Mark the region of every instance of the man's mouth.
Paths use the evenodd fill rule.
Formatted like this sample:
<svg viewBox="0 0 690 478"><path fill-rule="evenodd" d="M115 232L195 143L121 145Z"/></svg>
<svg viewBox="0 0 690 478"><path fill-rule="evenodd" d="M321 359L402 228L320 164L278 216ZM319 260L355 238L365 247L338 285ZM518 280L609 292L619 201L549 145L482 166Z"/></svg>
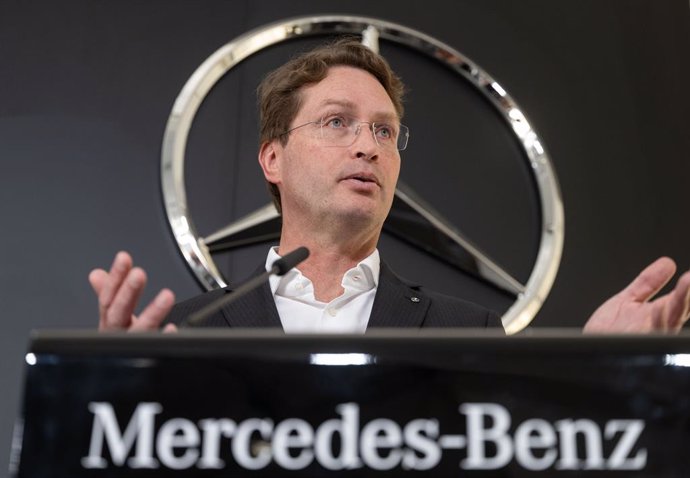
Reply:
<svg viewBox="0 0 690 478"><path fill-rule="evenodd" d="M362 183L372 183L378 185L380 184L377 179L374 175L366 173L356 173L345 177L343 180L349 180L358 181Z"/></svg>

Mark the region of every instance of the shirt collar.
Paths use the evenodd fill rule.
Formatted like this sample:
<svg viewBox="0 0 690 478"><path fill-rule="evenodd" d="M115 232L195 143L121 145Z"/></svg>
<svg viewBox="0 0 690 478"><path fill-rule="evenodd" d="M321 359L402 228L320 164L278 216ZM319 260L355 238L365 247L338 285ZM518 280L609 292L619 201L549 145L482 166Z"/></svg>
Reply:
<svg viewBox="0 0 690 478"><path fill-rule="evenodd" d="M353 288L363 290L369 290L377 287L378 285L380 270L380 256L377 248L371 254L345 273L341 283L344 288ZM293 268L282 276L272 275L269 279L269 284L273 296L278 291L283 295L295 296L295 292L287 292L295 289L290 285L303 284L300 289L304 293L313 292L313 286L310 280L303 275L297 268ZM278 247L274 246L269 249L265 266L268 271L275 261L281 258L277 251Z"/></svg>

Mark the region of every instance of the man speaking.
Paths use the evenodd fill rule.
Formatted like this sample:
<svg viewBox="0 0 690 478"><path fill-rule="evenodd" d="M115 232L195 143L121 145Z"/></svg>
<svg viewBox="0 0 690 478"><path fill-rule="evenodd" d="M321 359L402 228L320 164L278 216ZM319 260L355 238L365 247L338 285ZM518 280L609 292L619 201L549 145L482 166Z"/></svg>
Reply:
<svg viewBox="0 0 690 478"><path fill-rule="evenodd" d="M280 257L304 245L311 253L302 264L207 317L201 325L219 327L281 327L286 332L361 333L376 327L500 327L500 319L495 313L460 299L442 295L399 279L379 257L377 245L386 216L391 207L400 169L400 152L406 148L410 133L402 123L404 86L383 58L355 40L345 38L296 57L267 76L259 86L260 130L259 162L276 205L283 218L279 246L269 249L264 272ZM99 301L100 329L152 330L164 325L169 331L186 322L187 317L230 291L213 291L174 305L174 293L164 288L137 317L134 313L146 282L145 271L134 266L128 253L118 253L109 271L95 269L88 277ZM646 268L629 286L603 304L589 319L584 330L594 332L619 332L678 331L690 315L690 271L681 276L672 293L651 300L675 273L676 266L669 258L661 258Z"/></svg>

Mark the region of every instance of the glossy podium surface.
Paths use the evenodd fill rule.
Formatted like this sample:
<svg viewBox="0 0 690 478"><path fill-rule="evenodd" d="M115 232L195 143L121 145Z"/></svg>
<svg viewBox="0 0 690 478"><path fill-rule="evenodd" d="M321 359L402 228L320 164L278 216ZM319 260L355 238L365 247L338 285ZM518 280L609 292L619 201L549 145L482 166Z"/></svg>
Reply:
<svg viewBox="0 0 690 478"><path fill-rule="evenodd" d="M16 426L12 465L20 477L130 476L134 477L205 476L299 477L404 475L517 477L522 476L627 476L682 477L690 471L690 337L583 337L578 334L547 332L510 337L445 331L431 332L383 332L357 336L286 336L275 332L239 331L193 331L168 335L97 334L90 332L35 333L27 357L23 412Z"/></svg>

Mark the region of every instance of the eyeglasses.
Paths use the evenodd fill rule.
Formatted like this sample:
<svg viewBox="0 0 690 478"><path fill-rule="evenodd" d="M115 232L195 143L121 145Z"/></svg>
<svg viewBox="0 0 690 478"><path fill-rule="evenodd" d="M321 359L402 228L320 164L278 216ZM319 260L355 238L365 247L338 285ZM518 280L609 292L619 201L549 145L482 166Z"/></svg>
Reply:
<svg viewBox="0 0 690 478"><path fill-rule="evenodd" d="M361 130L362 125L366 124L371 132L377 145L385 149L401 151L406 149L409 138L409 128L401 124L397 126L385 123L360 121L347 115L339 114L329 114L316 121L312 121L292 128L280 135L286 135L298 129L311 125L319 126L314 132L317 138L321 140L325 146L342 147L349 147L354 143Z"/></svg>

